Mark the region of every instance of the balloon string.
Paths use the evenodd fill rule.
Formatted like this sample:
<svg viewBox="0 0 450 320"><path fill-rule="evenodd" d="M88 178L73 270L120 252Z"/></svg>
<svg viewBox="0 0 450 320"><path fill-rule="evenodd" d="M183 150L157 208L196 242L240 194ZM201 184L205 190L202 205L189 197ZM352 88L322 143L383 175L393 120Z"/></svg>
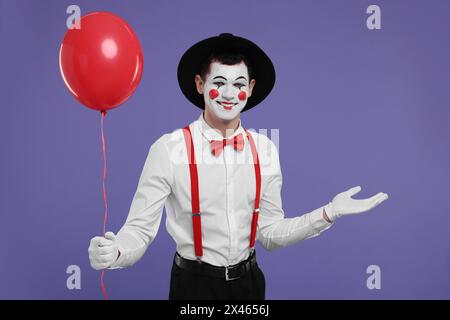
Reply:
<svg viewBox="0 0 450 320"><path fill-rule="evenodd" d="M103 165L103 171L102 184L103 194L104 206L105 210L104 210L103 233L103 237L105 237L106 229L107 218L108 216L107 212L108 206L107 206L106 183L106 148L104 134L104 119L106 115L106 111L101 111L101 135L102 143ZM102 270L101 275L101 287L104 297L105 300L108 300L108 296L104 281L105 270Z"/></svg>

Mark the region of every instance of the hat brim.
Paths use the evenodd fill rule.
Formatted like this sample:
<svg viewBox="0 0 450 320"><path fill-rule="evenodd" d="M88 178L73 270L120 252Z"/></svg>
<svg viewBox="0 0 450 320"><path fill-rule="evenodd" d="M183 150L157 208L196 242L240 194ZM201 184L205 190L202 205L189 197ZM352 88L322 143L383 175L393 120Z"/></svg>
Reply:
<svg viewBox="0 0 450 320"><path fill-rule="evenodd" d="M250 63L252 68L252 78L255 79L255 85L253 89L251 97L248 98L247 103L242 111L246 111L257 105L267 97L271 91L275 83L275 70L272 62L265 52L254 43L247 39L229 34L222 34L219 36L208 38L195 44L187 50L181 58L178 67L177 73L179 85L183 93L190 102L201 109L205 109L205 103L203 95L199 94L196 88L195 81L195 76L200 73L200 68L205 61L213 52L217 53L224 52L238 52L246 56Z"/></svg>

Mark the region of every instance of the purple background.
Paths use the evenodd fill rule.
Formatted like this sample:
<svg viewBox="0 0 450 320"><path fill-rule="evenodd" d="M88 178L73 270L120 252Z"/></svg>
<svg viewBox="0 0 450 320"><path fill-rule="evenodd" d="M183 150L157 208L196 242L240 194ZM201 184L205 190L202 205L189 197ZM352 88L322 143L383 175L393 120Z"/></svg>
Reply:
<svg viewBox="0 0 450 320"><path fill-rule="evenodd" d="M0 248L0 298L49 299L102 299L99 273L90 268L87 251L90 238L101 233L103 214L101 187L102 164L100 137L100 115L78 104L65 87L59 72L58 49L66 28L66 6L77 3L83 14L101 10L114 12L128 21L139 36L144 51L145 65L141 85L125 105L109 113L105 120L107 138L109 215L108 229L116 232L125 220L149 146L160 136L197 118L200 111L188 103L179 89L175 74L179 58L189 46L202 39L223 32L231 32L251 39L261 46L273 60L277 73L277 83L272 93L260 106L242 115L245 128L280 129L280 150L283 175L283 202L287 218L300 215L325 204L336 194L359 184L363 189L356 197L365 198L383 190L391 198L371 212L339 220L335 226L317 238L271 252L258 248L259 262L266 276L268 299L395 299L450 299L449 182L450 144L449 35L450 3L446 1L156 1L10 1L0 0L0 78L1 102L0 132L2 151L0 159ZM170 269L175 245L165 230L164 218L157 237L142 260L130 269L107 272L106 282L111 299L167 299ZM366 29L366 8L375 2L382 8L382 29L373 31ZM69 291L66 287L66 267L72 264L80 265L82 272L82 289ZM381 290L368 290L366 268L373 264L381 266Z"/></svg>

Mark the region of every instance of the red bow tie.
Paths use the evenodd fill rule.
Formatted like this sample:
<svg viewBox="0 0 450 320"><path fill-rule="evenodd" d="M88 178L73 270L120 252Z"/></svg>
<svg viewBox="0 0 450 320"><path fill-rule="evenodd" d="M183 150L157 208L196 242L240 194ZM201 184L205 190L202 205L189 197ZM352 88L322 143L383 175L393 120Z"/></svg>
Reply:
<svg viewBox="0 0 450 320"><path fill-rule="evenodd" d="M244 146L244 141L243 134L241 133L229 139L217 140L211 140L210 144L211 150L213 155L218 156L222 153L223 149L226 145L233 145L234 149L239 151L243 150Z"/></svg>

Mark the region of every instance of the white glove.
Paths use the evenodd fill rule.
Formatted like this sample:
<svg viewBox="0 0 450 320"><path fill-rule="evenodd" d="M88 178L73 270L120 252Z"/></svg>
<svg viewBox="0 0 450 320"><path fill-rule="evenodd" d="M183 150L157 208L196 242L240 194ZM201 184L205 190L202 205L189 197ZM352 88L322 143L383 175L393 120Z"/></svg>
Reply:
<svg viewBox="0 0 450 320"><path fill-rule="evenodd" d="M326 213L330 220L333 221L337 218L347 215L356 214L368 211L375 207L384 201L388 199L388 194L381 192L367 199L353 199L350 197L361 191L361 187L357 186L350 189L344 192L337 194L329 204L325 208Z"/></svg>
<svg viewBox="0 0 450 320"><path fill-rule="evenodd" d="M98 236L91 239L89 248L88 249L89 256L91 267L96 270L106 269L114 263L118 257L119 253L115 234L112 232L107 232L103 238Z"/></svg>

